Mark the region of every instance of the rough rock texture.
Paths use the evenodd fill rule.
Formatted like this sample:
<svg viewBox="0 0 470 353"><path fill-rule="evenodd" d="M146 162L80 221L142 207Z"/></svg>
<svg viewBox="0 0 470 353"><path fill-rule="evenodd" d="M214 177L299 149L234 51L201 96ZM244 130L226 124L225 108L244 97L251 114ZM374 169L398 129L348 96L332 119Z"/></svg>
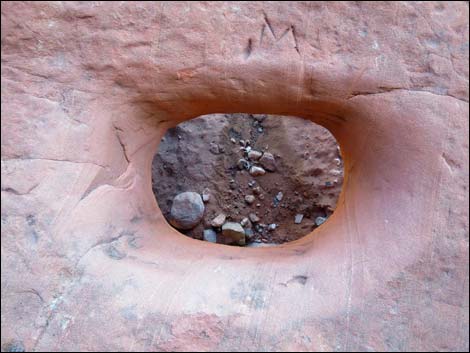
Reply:
<svg viewBox="0 0 470 353"><path fill-rule="evenodd" d="M278 244L299 239L312 231L316 226L314 220L318 217L330 216L336 206L343 182L342 171L343 167L335 138L323 127L302 118L268 115L234 114L215 114L199 117L180 124L176 127L168 130L162 139L152 164L152 187L163 215L169 219L173 197L180 192L190 190L201 192L205 189L211 190L212 198L205 206L204 220L195 228L183 233L197 239L201 239L203 229L211 224L211 220L222 211L232 220L238 222L253 212L258 213L263 224L277 223L279 226L274 233L265 231L255 234L254 241ZM241 157L245 156L238 141L249 141L253 151L270 150L262 156L268 161L277 158L275 172L270 172L254 177L243 167L238 166ZM305 220L300 226L293 222L296 213L305 213ZM224 153L213 154L211 150L211 144ZM284 196L281 203L275 198L280 191ZM275 165L264 162L269 167ZM263 129L262 133L258 132L259 127Z"/></svg>
<svg viewBox="0 0 470 353"><path fill-rule="evenodd" d="M468 4L464 2L304 2L205 3L183 2L1 2L2 71L1 348L14 344L29 350L231 351L262 350L431 350L468 351L468 112ZM213 113L245 112L300 116L326 126L337 137L345 162L345 183L336 211L320 228L300 240L272 248L237 248L193 240L172 229L161 214L151 189L151 161L165 130L194 116Z"/></svg>

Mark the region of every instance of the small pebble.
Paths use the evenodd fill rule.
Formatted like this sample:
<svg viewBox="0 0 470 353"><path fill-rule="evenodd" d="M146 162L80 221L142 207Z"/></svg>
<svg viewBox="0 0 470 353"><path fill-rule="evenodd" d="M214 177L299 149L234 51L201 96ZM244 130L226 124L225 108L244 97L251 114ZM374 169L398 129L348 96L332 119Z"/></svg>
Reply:
<svg viewBox="0 0 470 353"><path fill-rule="evenodd" d="M294 222L295 224L299 224L301 223L303 218L303 214L296 214Z"/></svg>
<svg viewBox="0 0 470 353"><path fill-rule="evenodd" d="M328 218L322 217L318 217L315 219L315 223L318 227L319 226L324 223L327 219Z"/></svg>
<svg viewBox="0 0 470 353"><path fill-rule="evenodd" d="M209 150L211 153L216 155L220 153L219 147L216 143L212 142L210 144Z"/></svg>
<svg viewBox="0 0 470 353"><path fill-rule="evenodd" d="M332 169L331 171L330 169L330 174L334 176L339 176L341 173L341 171L337 169Z"/></svg>
<svg viewBox="0 0 470 353"><path fill-rule="evenodd" d="M203 190L202 197L203 202L208 202L210 199L210 190L206 188L206 189Z"/></svg>
<svg viewBox="0 0 470 353"><path fill-rule="evenodd" d="M251 204L255 201L255 197L252 195L246 195L245 198L246 203Z"/></svg>
<svg viewBox="0 0 470 353"><path fill-rule="evenodd" d="M252 213L249 214L249 220L250 218L251 222L256 223L260 221L260 219L256 214Z"/></svg>
<svg viewBox="0 0 470 353"><path fill-rule="evenodd" d="M252 176L260 176L265 174L265 170L263 168L255 166L252 166L249 171Z"/></svg>
<svg viewBox="0 0 470 353"><path fill-rule="evenodd" d="M237 162L237 165L238 169L243 170L243 169L247 169L248 170L250 166L249 162L246 160L242 158Z"/></svg>
<svg viewBox="0 0 470 353"><path fill-rule="evenodd" d="M274 172L276 169L276 165L274 157L271 153L265 152L259 160L259 161L263 168L269 171Z"/></svg>
<svg viewBox="0 0 470 353"><path fill-rule="evenodd" d="M224 224L226 219L226 215L222 213L221 213L211 221L211 226L216 228L220 227Z"/></svg>
<svg viewBox="0 0 470 353"><path fill-rule="evenodd" d="M236 140L233 138L231 138L230 141L234 144L236 144Z"/></svg>
<svg viewBox="0 0 470 353"><path fill-rule="evenodd" d="M248 158L252 160L259 160L263 154L262 152L254 150L252 150L248 152Z"/></svg>
<svg viewBox="0 0 470 353"><path fill-rule="evenodd" d="M283 197L283 193L282 192L278 192L278 194L276 196L277 201L280 201L278 202L282 201Z"/></svg>
<svg viewBox="0 0 470 353"><path fill-rule="evenodd" d="M249 224L250 220L246 217L242 219L240 223L243 227L247 227Z"/></svg>
<svg viewBox="0 0 470 353"><path fill-rule="evenodd" d="M217 236L215 231L211 229L204 229L203 234L203 238L204 240L209 242L216 243L217 239Z"/></svg>
<svg viewBox="0 0 470 353"><path fill-rule="evenodd" d="M242 146L245 146L245 141L243 140L239 140L239 144Z"/></svg>
<svg viewBox="0 0 470 353"><path fill-rule="evenodd" d="M258 186L253 188L253 192L255 195L259 195L261 192L261 188Z"/></svg>
<svg viewBox="0 0 470 353"><path fill-rule="evenodd" d="M276 229L277 225L273 223L271 224L269 224L268 229L268 231L274 231Z"/></svg>

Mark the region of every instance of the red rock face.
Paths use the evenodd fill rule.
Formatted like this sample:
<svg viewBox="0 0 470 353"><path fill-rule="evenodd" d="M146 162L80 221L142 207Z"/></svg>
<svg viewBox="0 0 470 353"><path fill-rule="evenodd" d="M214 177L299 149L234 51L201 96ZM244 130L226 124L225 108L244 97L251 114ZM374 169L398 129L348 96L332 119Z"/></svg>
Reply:
<svg viewBox="0 0 470 353"><path fill-rule="evenodd" d="M2 2L2 349L62 350L468 350L468 4L464 2L386 3L339 2L284 3L102 2ZM321 228L300 240L274 248L237 248L193 240L178 233L166 223L152 194L150 165L162 134L177 123L202 114L235 112L259 113L300 116L325 126L337 137L345 162L345 182L336 211Z"/></svg>

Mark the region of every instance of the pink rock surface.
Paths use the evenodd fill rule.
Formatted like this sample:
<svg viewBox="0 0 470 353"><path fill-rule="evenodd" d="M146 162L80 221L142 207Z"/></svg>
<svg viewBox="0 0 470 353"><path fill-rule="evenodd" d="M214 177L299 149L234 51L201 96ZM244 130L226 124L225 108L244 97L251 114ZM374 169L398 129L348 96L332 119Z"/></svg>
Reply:
<svg viewBox="0 0 470 353"><path fill-rule="evenodd" d="M468 350L468 3L464 2L327 2L223 2L2 2L2 211L1 344L5 350L18 341L28 350L236 350L402 350ZM168 127L201 114L234 112L262 113L300 116L326 126L339 141L345 161L345 183L336 211L320 229L297 241L274 248L237 248L198 241L183 236L166 223L152 194L150 166L160 138Z"/></svg>

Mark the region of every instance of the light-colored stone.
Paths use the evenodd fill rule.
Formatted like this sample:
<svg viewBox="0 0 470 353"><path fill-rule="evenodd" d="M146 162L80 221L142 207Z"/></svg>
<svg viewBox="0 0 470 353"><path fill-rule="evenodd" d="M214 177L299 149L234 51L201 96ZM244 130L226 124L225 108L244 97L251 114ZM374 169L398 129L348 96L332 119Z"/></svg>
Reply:
<svg viewBox="0 0 470 353"><path fill-rule="evenodd" d="M226 215L223 213L222 213L217 216L211 221L211 226L216 228L221 227L224 223L226 219Z"/></svg>
<svg viewBox="0 0 470 353"><path fill-rule="evenodd" d="M259 151L255 150L252 150L248 152L248 157L251 161L252 160L256 161L260 159L263 153Z"/></svg>
<svg viewBox="0 0 470 353"><path fill-rule="evenodd" d="M342 171L338 169L331 169L330 172L331 175L336 176L342 175Z"/></svg>
<svg viewBox="0 0 470 353"><path fill-rule="evenodd" d="M252 166L250 169L250 175L255 176L261 176L265 174L265 170L263 168L256 166Z"/></svg>
<svg viewBox="0 0 470 353"><path fill-rule="evenodd" d="M244 197L246 203L250 205L255 201L255 196L251 195L246 195L245 198Z"/></svg>
<svg viewBox="0 0 470 353"><path fill-rule="evenodd" d="M244 228L249 227L250 225L250 220L246 217L242 219L240 223Z"/></svg>
<svg viewBox="0 0 470 353"><path fill-rule="evenodd" d="M203 190L202 197L203 202L209 202L211 194L209 189L207 188L206 188Z"/></svg>
<svg viewBox="0 0 470 353"><path fill-rule="evenodd" d="M294 223L296 224L300 224L302 222L304 215L302 214L296 214L295 217Z"/></svg>
<svg viewBox="0 0 470 353"><path fill-rule="evenodd" d="M327 219L328 218L322 217L318 217L315 219L315 223L318 227L319 226L324 223Z"/></svg>
<svg viewBox="0 0 470 353"><path fill-rule="evenodd" d="M226 222L222 227L222 233L224 237L232 239L232 243L240 245L245 245L245 232L243 228L239 223L233 222Z"/></svg>

